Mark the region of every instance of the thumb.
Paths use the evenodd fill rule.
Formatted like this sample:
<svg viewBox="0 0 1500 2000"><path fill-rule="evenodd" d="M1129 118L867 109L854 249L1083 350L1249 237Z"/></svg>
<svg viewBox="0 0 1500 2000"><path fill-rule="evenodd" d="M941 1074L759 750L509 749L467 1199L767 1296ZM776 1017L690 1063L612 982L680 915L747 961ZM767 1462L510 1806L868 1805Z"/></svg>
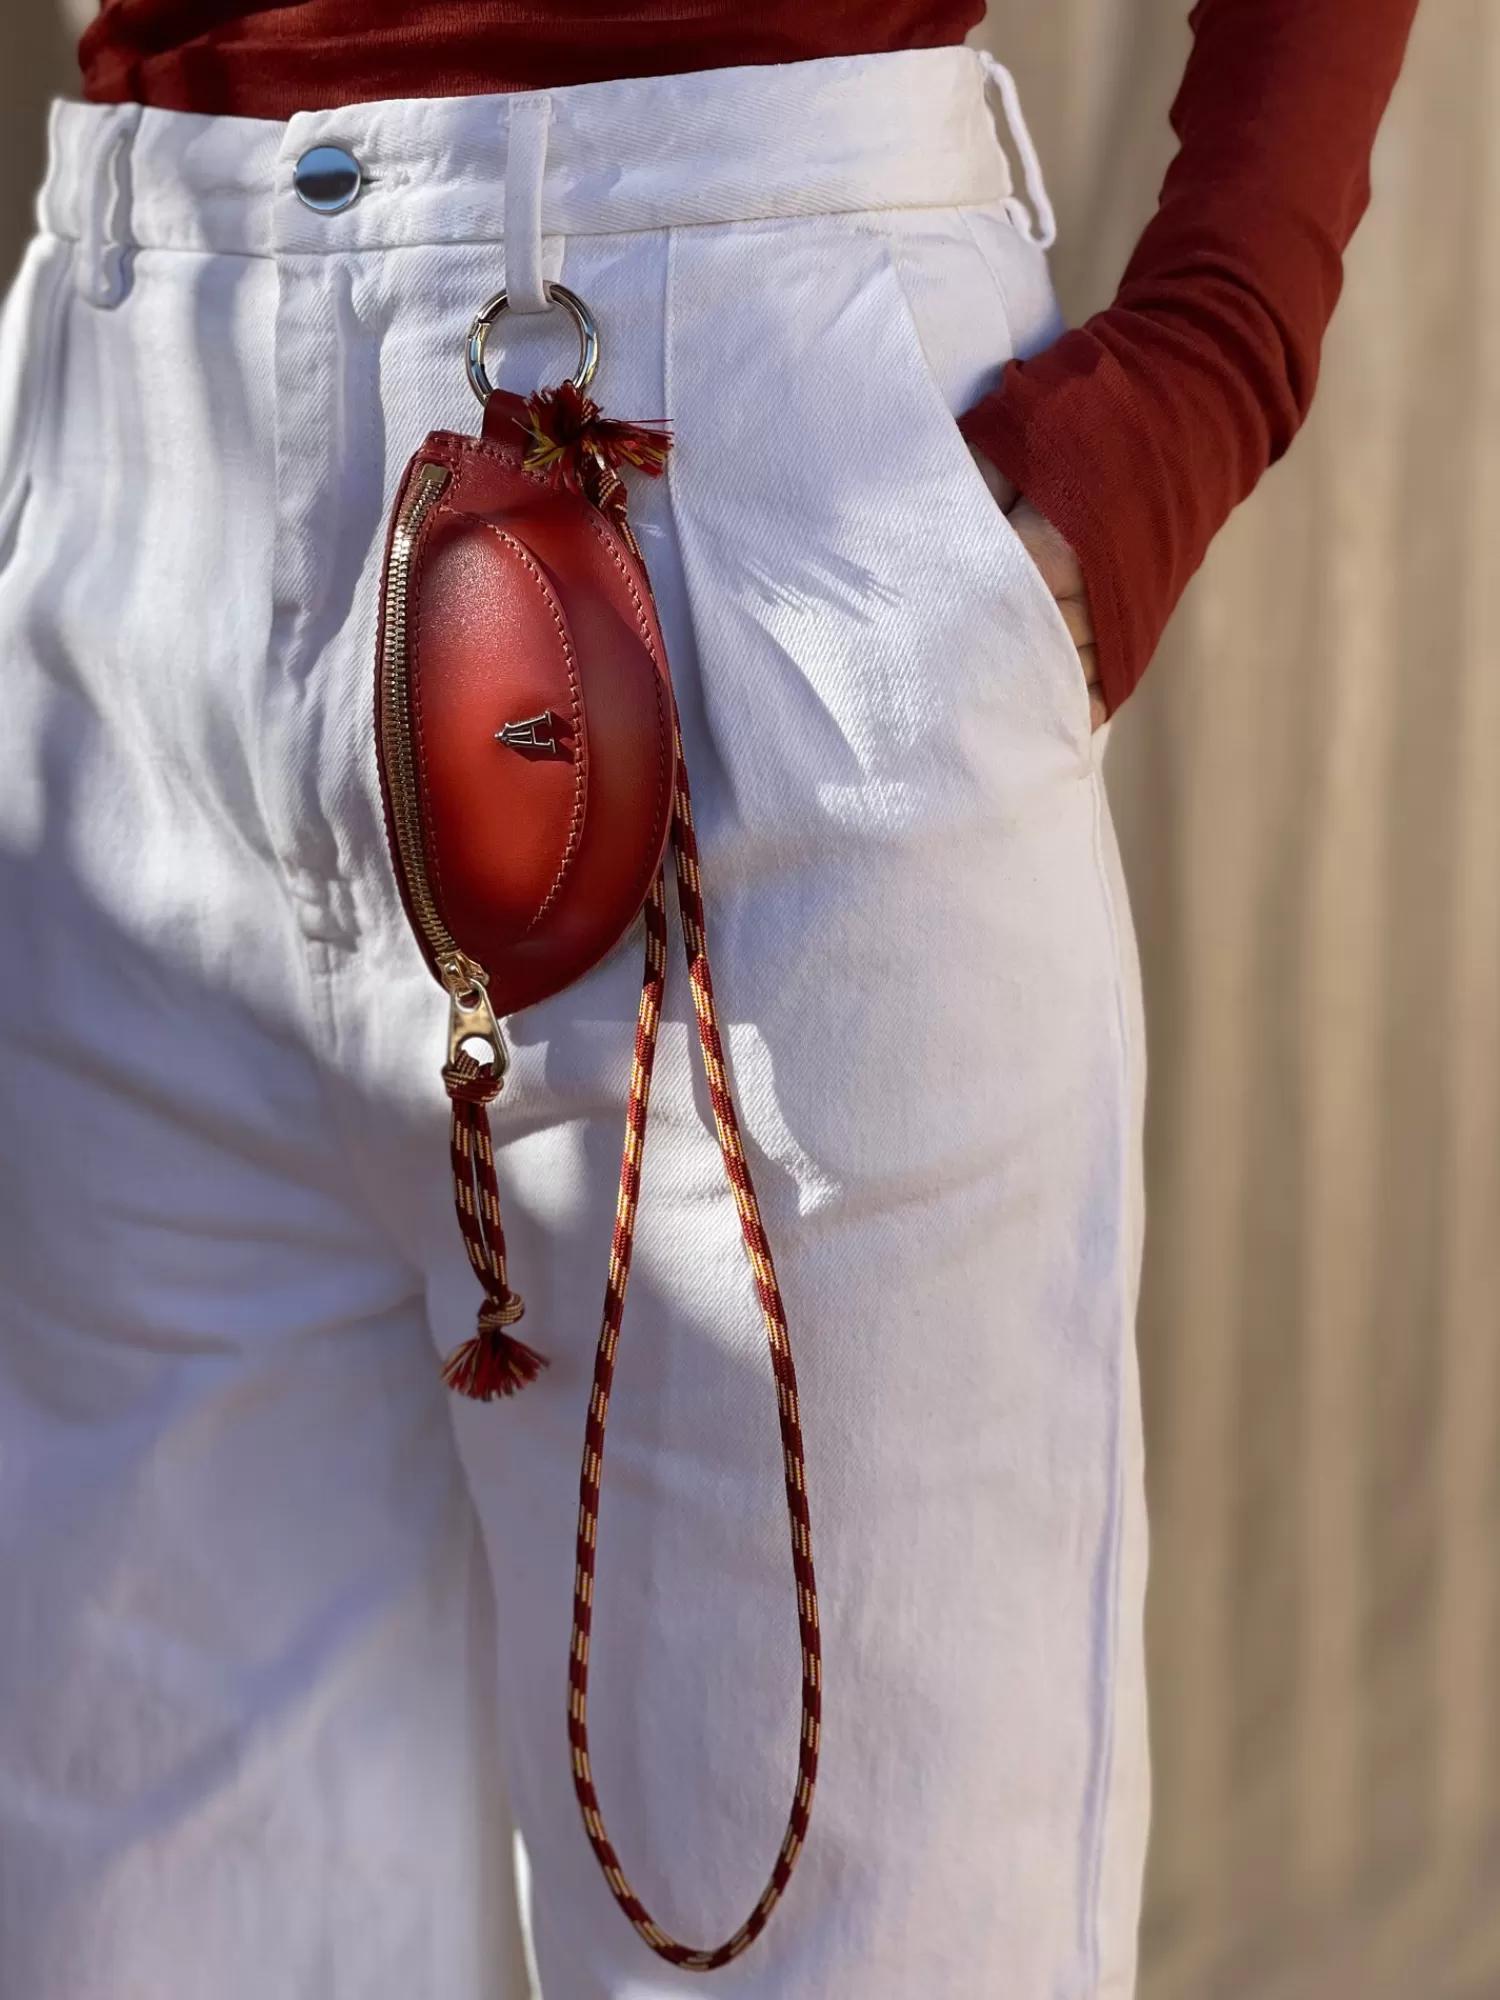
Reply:
<svg viewBox="0 0 1500 2000"><path fill-rule="evenodd" d="M970 444L970 452L991 493L1003 512L1009 514L1019 497L1017 487L986 457Z"/></svg>

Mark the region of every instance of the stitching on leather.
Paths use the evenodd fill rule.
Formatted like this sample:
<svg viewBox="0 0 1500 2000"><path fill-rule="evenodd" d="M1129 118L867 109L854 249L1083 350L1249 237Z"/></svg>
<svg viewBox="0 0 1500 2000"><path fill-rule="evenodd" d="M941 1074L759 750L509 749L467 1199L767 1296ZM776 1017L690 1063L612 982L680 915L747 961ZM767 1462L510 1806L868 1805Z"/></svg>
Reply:
<svg viewBox="0 0 1500 2000"><path fill-rule="evenodd" d="M544 471L526 466L519 446L500 445L482 437L468 437L454 433L435 433L444 440L444 446L455 446L460 457L466 453L477 454L497 461L511 470L519 473L533 484L547 490L552 490L550 478Z"/></svg>
<svg viewBox="0 0 1500 2000"><path fill-rule="evenodd" d="M666 663L657 651L648 617L633 577L613 538L598 515L590 511L589 525L624 579L636 611L639 632L648 653L658 670L652 677L658 717L658 766L656 795L654 805L656 819L660 817L661 803L666 784L669 763L668 746L671 736L663 699L663 683L667 675ZM638 887L642 901L649 888L655 870L654 864Z"/></svg>
<svg viewBox="0 0 1500 2000"><path fill-rule="evenodd" d="M635 608L639 634L657 670L653 677L658 726L658 766L653 813L659 821L673 754L673 732L665 705L663 685L669 670L655 643L650 622L632 574L609 531L593 508L580 501L591 529L622 576ZM556 490L546 474L526 467L518 446L501 446L485 438L455 433L436 433L444 448L451 448L459 459L472 453L495 461L527 478L534 485L549 492ZM643 901L656 871L653 864L634 886L636 896ZM560 887L561 876L533 923L538 922ZM573 846L571 841L563 869L572 859Z"/></svg>
<svg viewBox="0 0 1500 2000"><path fill-rule="evenodd" d="M465 517L488 530L507 546L534 577L557 627L569 677L574 741L578 751L574 761L574 801L568 841L552 884L521 936L528 937L556 900L581 840L586 798L585 775L585 747L581 687L574 648L556 599L537 563L521 541L494 522L472 514Z"/></svg>

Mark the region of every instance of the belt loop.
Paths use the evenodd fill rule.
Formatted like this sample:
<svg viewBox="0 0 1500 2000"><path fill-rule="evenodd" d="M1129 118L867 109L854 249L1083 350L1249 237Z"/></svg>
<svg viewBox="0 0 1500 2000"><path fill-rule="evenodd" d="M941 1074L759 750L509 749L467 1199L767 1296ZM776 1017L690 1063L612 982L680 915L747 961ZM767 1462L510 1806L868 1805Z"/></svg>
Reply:
<svg viewBox="0 0 1500 2000"><path fill-rule="evenodd" d="M510 99L504 196L505 284L510 311L526 313L544 312L550 306L542 265L542 206L551 100L546 92L514 96Z"/></svg>
<svg viewBox="0 0 1500 2000"><path fill-rule="evenodd" d="M1051 248L1057 237L1056 221L1047 192L1039 158L1024 117L1016 84L1010 71L986 49L978 53L986 75L997 87L1011 138L1020 157L1026 187L1035 217L1036 229L1031 228L1032 217L1017 196L1008 197L1007 205L1029 239L1043 249Z"/></svg>
<svg viewBox="0 0 1500 2000"><path fill-rule="evenodd" d="M80 239L75 281L79 294L96 308L116 308L130 292L132 250L130 157L142 107L132 103L113 106L99 118L83 169L80 197Z"/></svg>

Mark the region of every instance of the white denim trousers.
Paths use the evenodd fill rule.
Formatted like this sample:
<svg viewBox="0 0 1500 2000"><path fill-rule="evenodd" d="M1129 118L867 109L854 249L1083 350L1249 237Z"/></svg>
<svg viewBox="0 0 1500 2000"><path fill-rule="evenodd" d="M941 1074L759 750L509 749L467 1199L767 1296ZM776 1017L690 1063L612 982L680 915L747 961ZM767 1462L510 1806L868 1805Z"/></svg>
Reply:
<svg viewBox="0 0 1500 2000"><path fill-rule="evenodd" d="M1133 1325L1142 1232L1143 1035L1135 943L1081 667L1058 610L970 458L953 418L1058 329L1039 176L1014 188L984 62L964 47L465 99L371 103L274 122L58 103L37 233L5 310L0 357L0 1992L17 2000L522 2000L667 2000L1121 2000L1131 1992L1148 1794L1141 1629L1146 1553ZM470 316L502 282L516 294L489 357L499 382L526 391L575 366L574 330L540 288L561 277L600 323L599 399L612 414L673 424L670 475L634 493L683 713L725 1038L799 1367L825 1663L822 1773L805 1854L763 1939L720 1974L673 1970L639 1941L597 1871L572 1794L565 1714L578 1471L612 1222L640 973L639 932L577 986L508 1023L515 1065L493 1120L513 1274L549 1371L519 1398L481 1407L448 1397L437 1361L471 1331L478 1294L454 1220L441 1070L447 1009L401 913L383 832L372 740L373 651L384 523L403 464L431 427L478 427L463 360ZM674 961L604 1482L589 1706L598 1794L628 1877L669 1930L712 1946L748 1914L776 1853L795 1771L799 1653L771 1371ZM333 213L305 205L293 170L320 143L348 149L363 189Z"/></svg>

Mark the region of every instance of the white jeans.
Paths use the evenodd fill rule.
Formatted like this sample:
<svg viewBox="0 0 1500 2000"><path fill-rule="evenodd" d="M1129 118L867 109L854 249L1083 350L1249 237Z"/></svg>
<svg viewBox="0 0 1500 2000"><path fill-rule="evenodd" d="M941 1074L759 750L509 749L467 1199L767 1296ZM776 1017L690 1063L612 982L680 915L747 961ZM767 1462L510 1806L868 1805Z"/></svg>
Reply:
<svg viewBox="0 0 1500 2000"><path fill-rule="evenodd" d="M1142 1026L1135 944L1081 671L1058 611L967 454L952 415L1060 326L1047 271L994 130L979 58L962 48L469 99L368 104L276 123L58 104L39 223L0 338L0 1990L17 2000L519 2000L505 1950L514 1828L533 1973L546 2000L1100 2000L1130 1993L1147 1802L1141 1623L1145 1554L1133 1325L1141 1239ZM634 501L681 698L726 1040L798 1356L826 1657L822 1776L805 1857L764 1939L722 1975L674 1972L639 1943L594 1867L571 1792L564 1713L578 1464L610 1232L640 965L634 936L579 986L510 1023L515 1068L494 1122L514 1275L551 1370L513 1403L457 1406L440 1387L436 1357L470 1332L477 1294L452 1215L440 1063L446 1010L403 919L385 849L372 751L373 639L383 523L402 464L430 427L477 425L461 351L470 315L507 275L525 304L545 274L582 293L602 325L601 401L614 414L673 422L671 476ZM627 1874L669 1929L711 1945L744 1917L774 1856L794 1773L799 1654L769 1367L674 963L605 1479L590 1709L599 1795ZM491 367L523 389L573 368L570 323L540 312L502 321ZM365 191L339 214L303 206L291 170L324 140L359 158Z"/></svg>

